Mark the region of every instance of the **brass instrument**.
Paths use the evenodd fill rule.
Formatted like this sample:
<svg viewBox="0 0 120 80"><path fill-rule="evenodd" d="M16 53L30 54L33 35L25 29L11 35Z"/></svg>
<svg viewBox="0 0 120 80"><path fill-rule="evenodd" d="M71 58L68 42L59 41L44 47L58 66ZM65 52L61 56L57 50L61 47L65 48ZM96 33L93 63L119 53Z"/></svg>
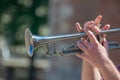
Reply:
<svg viewBox="0 0 120 80"><path fill-rule="evenodd" d="M46 44L46 43L58 41L67 39L71 39L80 37L81 38L87 36L86 33L82 33L70 34L63 35L53 36L48 36L44 37L46 36L41 36L33 35L28 28L25 30L25 43L28 55L32 57L35 50L41 46L42 44ZM62 49L64 50L59 53L63 55L65 55L66 54L80 52L83 50L78 49L76 45L74 44L70 46L67 46L69 47ZM114 29L106 30L102 30L99 35L103 34L107 34L115 32L120 32L120 28L116 28ZM114 41L116 42L109 42L109 49L115 49L120 48L119 44L117 43L119 42ZM95 35L97 35L96 33Z"/></svg>

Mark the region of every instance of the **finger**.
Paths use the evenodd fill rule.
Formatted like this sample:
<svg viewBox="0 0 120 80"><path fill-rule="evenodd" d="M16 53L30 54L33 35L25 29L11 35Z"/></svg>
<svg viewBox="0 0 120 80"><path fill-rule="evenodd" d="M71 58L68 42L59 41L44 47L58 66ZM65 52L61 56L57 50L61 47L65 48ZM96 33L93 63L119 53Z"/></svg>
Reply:
<svg viewBox="0 0 120 80"><path fill-rule="evenodd" d="M93 27L94 21L89 21L84 24L84 28L87 28L91 30L92 25Z"/></svg>
<svg viewBox="0 0 120 80"><path fill-rule="evenodd" d="M78 32L83 32L82 28L80 24L80 23L77 22L76 24L76 28ZM81 37L81 41L87 40L86 39L86 37L82 38Z"/></svg>
<svg viewBox="0 0 120 80"><path fill-rule="evenodd" d="M76 56L83 59L86 57L87 57L87 55L83 53L84 54L77 53Z"/></svg>
<svg viewBox="0 0 120 80"><path fill-rule="evenodd" d="M88 55L86 54L79 54L79 53L75 55L80 58L81 58L89 63L90 63L90 59Z"/></svg>
<svg viewBox="0 0 120 80"><path fill-rule="evenodd" d="M84 28L87 28L93 31L93 32L97 32L95 33L99 34L100 30L98 26L94 24L96 23L93 21L89 21L85 26Z"/></svg>
<svg viewBox="0 0 120 80"><path fill-rule="evenodd" d="M90 44L86 39L83 43L86 47L88 49L90 46Z"/></svg>
<svg viewBox="0 0 120 80"><path fill-rule="evenodd" d="M97 27L100 23L102 19L102 15L100 15L96 17L95 21L95 25L97 25Z"/></svg>
<svg viewBox="0 0 120 80"><path fill-rule="evenodd" d="M89 29L84 29L84 30L90 39L90 40L94 45L94 43L97 44L99 43L92 31L88 30Z"/></svg>
<svg viewBox="0 0 120 80"><path fill-rule="evenodd" d="M103 39L106 38L106 34L102 34L101 36L100 34L100 42L103 46ZM107 24L101 29L103 30L107 30L111 27L109 26L111 25Z"/></svg>
<svg viewBox="0 0 120 80"><path fill-rule="evenodd" d="M85 52L87 51L87 49L83 43L79 41L77 41L77 46L82 50Z"/></svg>
<svg viewBox="0 0 120 80"><path fill-rule="evenodd" d="M108 48L108 42L105 37L104 39L103 37L103 45L107 50Z"/></svg>
<svg viewBox="0 0 120 80"><path fill-rule="evenodd" d="M93 30L91 28L92 24L94 24L94 21L87 21L84 25L83 31L85 29ZM88 37L84 37L86 38L82 39L82 41L89 40Z"/></svg>
<svg viewBox="0 0 120 80"><path fill-rule="evenodd" d="M77 22L76 24L76 28L78 32L82 32L82 28L80 24L80 23Z"/></svg>
<svg viewBox="0 0 120 80"><path fill-rule="evenodd" d="M103 28L103 30L108 30L110 28L110 24L106 24Z"/></svg>
<svg viewBox="0 0 120 80"><path fill-rule="evenodd" d="M96 32L96 34L99 34L100 32L100 28L99 30L98 26L94 25L91 27L94 32Z"/></svg>
<svg viewBox="0 0 120 80"><path fill-rule="evenodd" d="M104 39L103 37L103 45L109 54L109 49L108 42L105 37ZM107 53L107 55L108 55L108 54Z"/></svg>
<svg viewBox="0 0 120 80"><path fill-rule="evenodd" d="M84 28L88 28L88 25L92 24L91 23L91 21L87 21L84 25Z"/></svg>
<svg viewBox="0 0 120 80"><path fill-rule="evenodd" d="M106 24L103 28L103 30L107 30L110 29L110 24ZM107 37L106 36L106 34L103 34L103 38Z"/></svg>

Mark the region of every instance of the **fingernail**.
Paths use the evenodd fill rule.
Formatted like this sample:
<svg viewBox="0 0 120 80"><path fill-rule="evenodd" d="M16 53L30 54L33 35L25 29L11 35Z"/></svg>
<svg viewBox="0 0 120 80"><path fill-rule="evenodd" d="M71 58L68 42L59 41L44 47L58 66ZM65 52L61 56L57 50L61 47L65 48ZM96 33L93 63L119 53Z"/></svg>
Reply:
<svg viewBox="0 0 120 80"><path fill-rule="evenodd" d="M80 24L77 22L76 25L77 26Z"/></svg>
<svg viewBox="0 0 120 80"><path fill-rule="evenodd" d="M110 27L110 24L107 24L108 27Z"/></svg>
<svg viewBox="0 0 120 80"><path fill-rule="evenodd" d="M102 14L101 16L100 14L98 18L102 18Z"/></svg>
<svg viewBox="0 0 120 80"><path fill-rule="evenodd" d="M110 24L107 24L105 30L108 30L110 28Z"/></svg>

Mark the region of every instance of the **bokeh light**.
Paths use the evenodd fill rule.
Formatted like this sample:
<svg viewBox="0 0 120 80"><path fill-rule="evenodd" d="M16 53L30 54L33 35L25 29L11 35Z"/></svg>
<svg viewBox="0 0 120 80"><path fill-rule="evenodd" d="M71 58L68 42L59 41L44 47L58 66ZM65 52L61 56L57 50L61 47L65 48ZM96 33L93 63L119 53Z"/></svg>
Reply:
<svg viewBox="0 0 120 80"><path fill-rule="evenodd" d="M17 0L18 2L18 4L22 5L29 8L30 7L33 5L33 0Z"/></svg>
<svg viewBox="0 0 120 80"><path fill-rule="evenodd" d="M36 8L35 12L36 16L41 17L46 15L47 13L47 7L45 6L40 6Z"/></svg>

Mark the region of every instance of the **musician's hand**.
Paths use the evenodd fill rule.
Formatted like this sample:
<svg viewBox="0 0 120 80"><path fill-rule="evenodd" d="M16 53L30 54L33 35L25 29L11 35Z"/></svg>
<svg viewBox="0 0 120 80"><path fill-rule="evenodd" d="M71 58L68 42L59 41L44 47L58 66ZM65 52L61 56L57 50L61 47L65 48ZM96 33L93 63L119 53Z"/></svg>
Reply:
<svg viewBox="0 0 120 80"><path fill-rule="evenodd" d="M84 24L84 30L90 30L97 33L98 35L100 31L100 28L101 24L100 23L102 19L102 16L100 15L98 16L97 17L94 21L89 21ZM99 45L100 45L105 48L108 53L108 46L106 38L106 34L105 34L101 37L100 44L98 41ZM77 24L76 22L76 27L78 31L78 32L82 32L83 30L78 22ZM110 25L108 24L104 26L102 30L108 30L110 27ZM81 41L82 42L86 42L84 43L88 42L87 43L89 42L85 39L87 38L82 38ZM78 57L81 57L81 54L77 54ZM90 38L90 44L92 44L93 40L92 42ZM90 51L89 53L91 53ZM96 40L97 40L97 39L96 38ZM84 54L84 53L83 52L83 54ZM107 54L107 53L106 52L106 54Z"/></svg>
<svg viewBox="0 0 120 80"><path fill-rule="evenodd" d="M84 53L83 54L79 54L78 56L90 63L92 65L99 68L103 66L102 65L106 64L104 63L107 62L108 58L109 59L107 55L106 54L108 53L105 47L99 43L92 31L88 30L90 29L85 28L84 30L87 34L89 37L91 42L86 41L88 40L81 41L83 42L79 41L77 43L78 47L84 51Z"/></svg>
<svg viewBox="0 0 120 80"><path fill-rule="evenodd" d="M97 32L95 33L99 34L100 30L107 30L111 27L109 26L111 25L107 24L101 29L100 28L101 24L100 23L102 19L102 15L98 15L95 19L94 21L88 21L84 24L84 28L87 28L93 31L93 32ZM103 34L101 38L100 37L100 42L103 46L104 44L104 46L108 51L108 45L106 39L106 34ZM76 27L78 31L79 32L83 32L83 30L80 24L78 23L76 23ZM81 38L81 41L83 41L87 39L88 38ZM79 55L78 53L77 55Z"/></svg>
<svg viewBox="0 0 120 80"><path fill-rule="evenodd" d="M101 32L100 31L100 28L101 24L100 23L102 19L102 15L98 15L95 19L94 21L87 21L84 25L84 27L85 29L87 25L92 25L88 27L86 28L88 28L92 30L97 33ZM80 24L81 23L76 23L76 27L77 31L81 33L82 31L83 33L83 30ZM82 38L81 37L81 41L83 41L87 39L86 37ZM106 26L102 27L105 28L107 30ZM94 27L92 27L93 25L97 25ZM106 36L105 34L104 38Z"/></svg>
<svg viewBox="0 0 120 80"><path fill-rule="evenodd" d="M103 77L104 80L120 80L120 74L113 63L109 58L107 54L108 54L108 48L107 41L105 37L106 37L106 34L105 34L101 37L101 41L99 42L96 37L93 33L94 32L96 32L98 35L100 31L100 26L99 24L101 20L102 19L97 18L97 19L94 20L96 21L90 21L86 22L84 26L84 30L83 31L85 31L87 34L90 40L91 41L87 41L87 39L82 40L77 42L78 47L84 51L84 53L82 54L77 54L77 56L83 59L85 60L83 61L86 61L91 65L94 67L96 67L101 73ZM92 69L91 67L92 70L88 70L91 68L89 66L89 69L87 69L87 73L88 71L92 71L94 72L92 76L94 77L92 77L93 79L91 80L94 80L95 77L97 77L97 80L98 80L101 78L100 75L98 79L98 76L99 72L96 76L95 74L97 73L97 69L95 72L95 68ZM102 28L105 30L109 29L110 27L110 25L106 25ZM78 27L77 29L81 30L78 32L82 31L82 27L81 29L80 27L80 24L77 23ZM89 78L83 78L83 80L85 79L89 80L90 77L91 79L91 75L89 76L88 74ZM86 77L86 76L85 72L82 77ZM85 68L84 71L86 70Z"/></svg>

